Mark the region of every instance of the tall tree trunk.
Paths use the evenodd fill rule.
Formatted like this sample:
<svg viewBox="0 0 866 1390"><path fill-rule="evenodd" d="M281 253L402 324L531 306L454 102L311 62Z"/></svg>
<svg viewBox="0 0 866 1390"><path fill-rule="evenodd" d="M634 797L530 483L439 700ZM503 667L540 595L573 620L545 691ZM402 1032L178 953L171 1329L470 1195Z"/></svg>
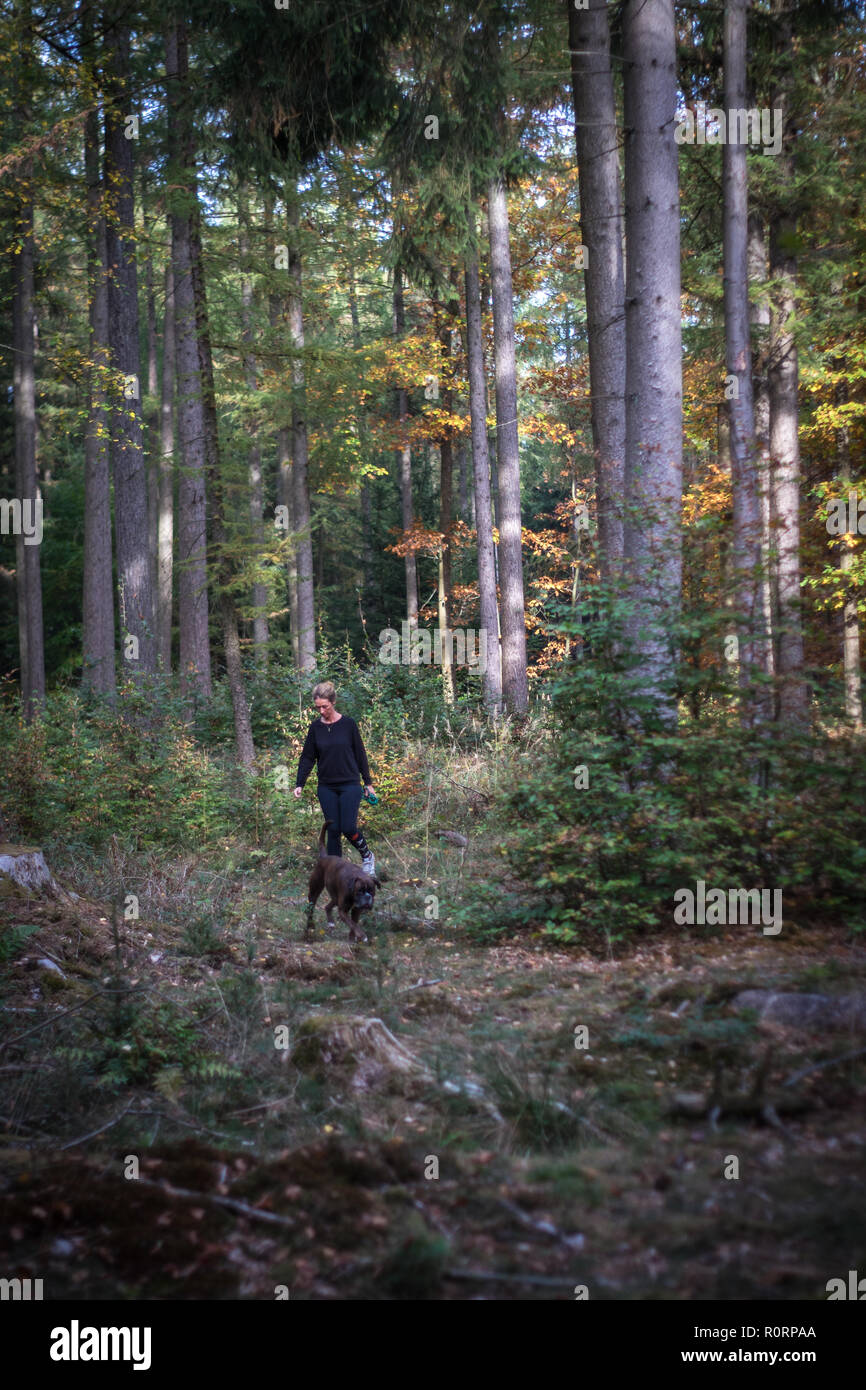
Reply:
<svg viewBox="0 0 866 1390"><path fill-rule="evenodd" d="M202 328L196 266L199 252L196 228L197 191L192 113L189 104L189 77L186 26L179 20L168 29L166 66L170 149L177 166L174 181L182 186L182 201L175 198L171 218L177 388L178 480L178 595L180 688L210 699L212 686L208 624L206 484L209 423L201 340Z"/></svg>
<svg viewBox="0 0 866 1390"><path fill-rule="evenodd" d="M773 285L769 366L770 430L773 506L778 539L778 642L779 714L782 721L801 727L809 725L809 689L803 672L804 654L801 602L799 501L800 497L800 458L798 428L798 352L792 326L796 312L796 258L792 250L797 233L797 213L794 204L794 171L789 124L792 23L786 0L772 0L776 24L776 49L785 64L772 107L783 112L783 149L774 161L778 179L777 204L770 222L770 278Z"/></svg>
<svg viewBox="0 0 866 1390"><path fill-rule="evenodd" d="M473 475L480 603L480 623L486 646L486 664L482 674L483 699L488 711L495 717L501 710L502 692L498 605L494 551L487 424L487 388L483 346L477 249L472 245L465 259L465 284L469 391L473 462ZM474 212L469 207L470 236L474 238Z"/></svg>
<svg viewBox="0 0 866 1390"><path fill-rule="evenodd" d="M249 266L249 213L246 191L242 190L239 200L240 254L243 268L241 290L241 322L244 347L244 363L245 385L251 394L259 388L255 354L250 350L253 339L253 282ZM254 419L250 426L250 441L248 458L250 493L250 520L256 560L259 563L264 547L264 507L261 447L258 438L260 420ZM263 667L267 665L269 636L267 612L268 593L266 584L257 581L253 586L253 646L256 663Z"/></svg>
<svg viewBox="0 0 866 1390"><path fill-rule="evenodd" d="M487 443L489 463L490 483L495 531L494 544L494 569L497 587L499 583L499 553L498 538L501 528L497 456L496 423L489 425L487 432ZM482 323L482 329L484 316L490 307L490 278L487 272L482 273L479 264L479 282ZM489 224L486 212L482 212L481 221L482 232L485 238L489 240ZM485 403L488 401L487 381L485 376Z"/></svg>
<svg viewBox="0 0 866 1390"><path fill-rule="evenodd" d="M88 224L87 245L89 312L89 402L85 446L84 552L83 557L83 688L111 695L116 690L114 604L112 554L110 460L107 438L108 306L105 218L103 214L98 112L92 110L86 118L84 136L85 174L87 189ZM92 11L87 10L82 21L82 45L86 52L92 43Z"/></svg>
<svg viewBox="0 0 866 1390"><path fill-rule="evenodd" d="M671 629L680 607L682 572L682 398L678 149L673 137L676 103L676 32L673 0L628 0L624 11L625 173L627 256L626 307L626 441L624 554L628 572L631 605L627 624L632 650L640 660L643 696L663 722L676 722L674 683L676 662Z"/></svg>
<svg viewBox="0 0 866 1390"><path fill-rule="evenodd" d="M217 557L216 582L227 678L232 701L237 761L247 770L253 767L255 756L249 708L243 675L237 613L231 590L235 578L228 552L225 522L226 505L221 476L215 390L200 228L200 211L197 196L192 202L188 241L197 345L206 485L212 499L212 536ZM185 46L185 33L182 25L178 25L178 34Z"/></svg>
<svg viewBox="0 0 866 1390"><path fill-rule="evenodd" d="M494 176L490 181L488 191L488 222L494 331L498 476L500 521L499 554L502 636L502 688L507 708L514 713L524 712L528 705L528 685L522 550L522 535L516 369L513 314L513 294L506 190L502 176Z"/></svg>
<svg viewBox="0 0 866 1390"><path fill-rule="evenodd" d="M136 678L156 671L154 584L149 545L147 480L144 454L134 202L133 163L134 140L126 138L126 119L131 103L129 87L130 32L128 19L121 19L105 36L108 64L105 75L105 167L109 212L107 220L107 261L109 268L109 332L112 365L122 381L113 413L111 434L114 481L115 523L124 676Z"/></svg>
<svg viewBox="0 0 866 1390"><path fill-rule="evenodd" d="M408 534L412 529L414 517L412 477L412 460L408 429L408 392L399 386L396 392L396 405L401 441L397 457L398 461L402 525L404 533ZM418 627L418 591L416 554L410 549L404 557L405 572L407 621L410 637L410 665L414 654L410 634ZM398 264L394 271L393 296L393 330L395 339L401 340L405 332L405 319L402 270Z"/></svg>
<svg viewBox="0 0 866 1390"><path fill-rule="evenodd" d="M607 0L589 0L589 8L578 9L568 0L575 133L579 176L582 240L585 251L585 274L592 424L598 517L599 558L603 577L610 578L621 569L623 553L623 502L625 445L625 342L624 275L622 244L622 212L616 112L610 53L610 36Z"/></svg>
<svg viewBox="0 0 866 1390"><path fill-rule="evenodd" d="M728 411L733 505L733 559L738 637L742 721L746 726L769 717L765 687L756 682L766 668L766 642L761 601L761 527L752 389L748 270L748 185L746 131L731 131L732 116L728 118L727 139L723 146L724 254L724 301ZM746 26L749 0L726 0L724 18L724 102L727 113L746 109ZM742 135L739 143L731 136Z"/></svg>
<svg viewBox="0 0 866 1390"><path fill-rule="evenodd" d="M459 509L461 518L470 528L474 528L474 516L473 495L468 486L468 468L467 451L465 443L461 440L457 448Z"/></svg>
<svg viewBox="0 0 866 1390"><path fill-rule="evenodd" d="M28 160L22 169L17 211L17 233L21 246L13 258L12 277L13 396L16 498L21 508L21 520L16 537L16 578L18 607L21 696L25 720L30 722L45 700L44 644L40 556L42 533L42 500L38 485L36 455L35 322L33 164Z"/></svg>
<svg viewBox="0 0 866 1390"><path fill-rule="evenodd" d="M287 520L286 536L288 543L285 548L286 564L286 587L289 609L289 630L293 668L299 671L297 588L297 562L296 558L291 443L291 432L287 425L281 425L277 431L277 475L276 482L277 504L284 509ZM272 287L269 293L269 322L273 341L281 341L284 335L287 317L287 294ZM274 247L274 194L268 186L265 192L265 224L269 247Z"/></svg>
<svg viewBox="0 0 866 1390"><path fill-rule="evenodd" d="M255 754L249 710L243 675L237 615L236 609L227 588L223 587L218 597L223 635L223 643L227 677L233 708L237 760L244 768L251 769L254 763Z"/></svg>
<svg viewBox="0 0 866 1390"><path fill-rule="evenodd" d="M289 524L290 545L288 549L287 570L287 589L289 604L290 632L294 669L300 671L300 658L298 616L298 574L294 514L294 493L292 471L291 433L288 428L281 428L278 433L278 491L280 504L286 508Z"/></svg>
<svg viewBox="0 0 866 1390"><path fill-rule="evenodd" d="M750 301L750 316L752 347L753 406L761 534L761 575L760 596L763 631L766 637L764 652L764 671L769 678L775 674L774 635L776 625L773 609L775 550L771 518L770 407L768 376L768 345L770 322L770 307L766 288ZM752 283L765 288L767 276L767 256L764 224L761 215L753 213L749 218L749 276Z"/></svg>
<svg viewBox="0 0 866 1390"><path fill-rule="evenodd" d="M451 529L453 518L453 460L454 451L452 430L449 424L441 436L439 445L440 463L440 506L439 529L442 535L438 563L438 592L437 613L441 652L441 662L444 702L448 705L453 704L456 696L451 625L452 558ZM447 307L448 318L443 322L438 333L443 373L443 385L440 393L443 413L450 419L453 409L453 390L451 384L451 339L450 316L460 309L451 302Z"/></svg>
<svg viewBox="0 0 866 1390"><path fill-rule="evenodd" d="M300 218L297 189L290 189L287 201L288 221L291 240L289 255L289 326L293 352L292 374L293 382L292 429L294 525L297 542L297 580L299 669L303 672L313 672L316 666L316 642L314 600L313 556L308 468L308 445L306 421L306 394L305 389L302 263L299 244Z"/></svg>
<svg viewBox="0 0 866 1390"><path fill-rule="evenodd" d="M863 729L861 668L858 594L851 578L854 558L852 533L849 529L840 539L840 566L843 576L844 593L843 604L843 654L846 718L858 733ZM850 430L845 420L836 429L838 472L842 495L847 501L851 482ZM848 399L847 383L841 380L836 389L836 406L844 405ZM841 368L845 363L836 364Z"/></svg>
<svg viewBox="0 0 866 1390"><path fill-rule="evenodd" d="M228 552L225 523L226 504L221 475L212 353L208 317L200 227L200 210L196 199L191 220L190 248L204 414L205 456L208 488L213 501L213 539L217 557L216 580L227 676L232 701L237 760L245 769L252 769L255 757L250 715L241 662L238 618L231 587L235 578Z"/></svg>
<svg viewBox="0 0 866 1390"><path fill-rule="evenodd" d="M372 587L373 564L372 501L370 480L364 475L360 488L361 521L362 599L368 595ZM356 287L354 261L351 246L347 249L348 261L348 294L353 346L360 369L362 344ZM367 430L363 399L360 406L359 433L362 457L366 459L367 445Z"/></svg>
<svg viewBox="0 0 866 1390"><path fill-rule="evenodd" d="M155 618L157 629L157 657L159 653L158 622L159 592L158 561L158 534L160 451L160 433L156 301L153 271L153 263L144 211L145 180L141 180L142 216L142 252L145 275L145 287L147 350L147 409L145 417L147 449L148 537L151 566L155 582Z"/></svg>
<svg viewBox="0 0 866 1390"><path fill-rule="evenodd" d="M174 404L176 361L174 292L172 262L169 258L165 271L165 303L163 325L163 351L161 387L157 543L157 636L160 667L166 674L171 670L173 595L174 489Z"/></svg>
<svg viewBox="0 0 866 1390"><path fill-rule="evenodd" d="M289 543L286 549L286 580L289 611L290 636L293 664L295 671L300 669L298 633L297 568L292 470L291 431L287 426L281 426L277 433L277 504L284 508L288 519L287 536ZM273 291L269 295L269 319L272 332L275 336L285 321L288 297L284 294ZM272 204L269 196L265 207L268 229L272 228Z"/></svg>

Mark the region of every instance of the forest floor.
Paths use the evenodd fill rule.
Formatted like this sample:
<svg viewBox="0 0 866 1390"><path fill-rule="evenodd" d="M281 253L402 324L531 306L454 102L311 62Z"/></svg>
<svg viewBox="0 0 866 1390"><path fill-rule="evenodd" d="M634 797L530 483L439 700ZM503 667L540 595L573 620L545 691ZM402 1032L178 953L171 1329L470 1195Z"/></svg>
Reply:
<svg viewBox="0 0 866 1390"><path fill-rule="evenodd" d="M141 860L135 867L142 890L141 918L113 926L111 908L79 878L80 897L27 897L8 886L0 902L3 1024L0 1058L0 1239L4 1273L44 1279L45 1299L573 1299L583 1291L592 1299L825 1299L826 1281L866 1267L866 1215L862 1195L866 1078L862 1035L849 1028L768 1025L731 1004L739 990L759 988L832 996L866 991L866 950L840 927L787 923L777 938L754 928L696 929L607 952L558 947L526 935L483 947L442 922L398 930L387 906L419 880L394 878L383 890L368 944L350 948L343 927L304 938L303 874L234 849L225 862ZM209 895L226 908L219 927L192 910Z"/></svg>

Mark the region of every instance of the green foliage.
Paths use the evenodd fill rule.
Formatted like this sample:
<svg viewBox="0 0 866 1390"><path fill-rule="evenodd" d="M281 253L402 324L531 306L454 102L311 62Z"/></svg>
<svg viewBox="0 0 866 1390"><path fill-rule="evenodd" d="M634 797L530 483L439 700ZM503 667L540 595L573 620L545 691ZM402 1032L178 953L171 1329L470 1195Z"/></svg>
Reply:
<svg viewBox="0 0 866 1390"><path fill-rule="evenodd" d="M781 889L784 914L812 899L822 913L861 928L866 810L856 788L862 784L866 759L861 742L847 736L797 735L776 724L750 731L741 728L731 691L725 698L724 676L684 662L680 674L680 726L670 731L648 709L640 722L633 716L641 704L634 696L635 675L611 634L617 631L608 614L580 626L571 619L559 629L583 636L586 654L551 682L555 732L544 768L526 778L509 799L515 827L507 846L514 873L532 884L537 896L537 918L546 934L566 943L602 935L610 943L647 929L673 925L673 893L702 879L708 886Z"/></svg>
<svg viewBox="0 0 866 1390"><path fill-rule="evenodd" d="M12 961L24 948L28 939L39 928L33 924L1 924L0 929L0 967Z"/></svg>
<svg viewBox="0 0 866 1390"><path fill-rule="evenodd" d="M189 920L185 925L180 949L182 953L194 956L204 956L216 950L221 944L211 915L203 914Z"/></svg>
<svg viewBox="0 0 866 1390"><path fill-rule="evenodd" d="M513 1123L517 1139L534 1151L554 1152L559 1149L576 1146L580 1137L580 1118L552 1093L552 1073L548 1067L539 1079L531 1070L527 1059L522 1053L516 1058L497 1057L493 1065L488 1067L485 1078L505 1118Z"/></svg>
<svg viewBox="0 0 866 1390"><path fill-rule="evenodd" d="M441 1283L441 1279L450 1251L449 1241L430 1231L417 1213L411 1213L407 1221L407 1235L388 1255L376 1282L384 1293L394 1298L420 1300L437 1296Z"/></svg>
<svg viewBox="0 0 866 1390"><path fill-rule="evenodd" d="M0 796L22 835L35 837L42 843L71 834L83 845L98 847L114 835L133 838L141 845L191 845L210 839L215 827L231 824L236 808L235 780L222 760L211 758L191 735L186 702L169 689L137 689L130 684L121 688L115 704L86 700L74 691L60 691L51 696L45 718L25 727L15 710L0 710L0 736L9 754L0 770Z"/></svg>
<svg viewBox="0 0 866 1390"><path fill-rule="evenodd" d="M112 981L112 992L103 999L90 1018L85 1021L86 1045L65 1052L71 1059L85 1062L94 1075L98 1087L116 1090L131 1084L147 1085L168 1068L175 1067L182 1072L201 1064L200 1043L193 1017L168 1000L148 994L141 996L125 987L119 976Z"/></svg>

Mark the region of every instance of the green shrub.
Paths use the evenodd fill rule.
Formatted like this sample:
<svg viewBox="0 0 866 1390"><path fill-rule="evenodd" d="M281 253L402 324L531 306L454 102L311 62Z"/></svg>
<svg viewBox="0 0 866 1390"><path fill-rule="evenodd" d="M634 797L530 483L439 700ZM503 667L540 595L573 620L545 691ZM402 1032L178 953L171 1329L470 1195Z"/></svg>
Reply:
<svg viewBox="0 0 866 1390"><path fill-rule="evenodd" d="M564 667L549 684L555 732L548 763L522 781L508 801L512 830L507 843L511 870L535 890L545 933L562 942L585 940L599 933L611 942L643 930L673 925L674 893L703 879L708 886L781 889L784 913L806 902L858 929L864 925L862 883L866 857L866 804L859 793L866 765L863 741L841 733L830 739L822 733L795 735L776 723L751 731L741 728L725 677L685 663L679 673L680 722L676 728L666 727L634 692L640 679L618 645L610 614L591 623L562 622L562 631L580 634L589 648L583 659Z"/></svg>

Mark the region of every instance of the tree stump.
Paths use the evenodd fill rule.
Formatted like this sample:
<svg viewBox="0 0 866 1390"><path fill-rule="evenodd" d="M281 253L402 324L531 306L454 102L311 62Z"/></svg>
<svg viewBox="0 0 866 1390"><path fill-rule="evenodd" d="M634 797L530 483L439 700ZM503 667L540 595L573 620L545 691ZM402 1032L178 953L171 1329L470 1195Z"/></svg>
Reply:
<svg viewBox="0 0 866 1390"><path fill-rule="evenodd" d="M43 852L39 848L0 842L0 878L8 879L20 889L28 894L54 894L58 892L58 886L50 872L44 858Z"/></svg>
<svg viewBox="0 0 866 1390"><path fill-rule="evenodd" d="M843 1031L866 1032L866 994L858 993L836 996L760 990L749 990L739 993L733 1001L734 1009L755 1009L761 1023L809 1031Z"/></svg>

